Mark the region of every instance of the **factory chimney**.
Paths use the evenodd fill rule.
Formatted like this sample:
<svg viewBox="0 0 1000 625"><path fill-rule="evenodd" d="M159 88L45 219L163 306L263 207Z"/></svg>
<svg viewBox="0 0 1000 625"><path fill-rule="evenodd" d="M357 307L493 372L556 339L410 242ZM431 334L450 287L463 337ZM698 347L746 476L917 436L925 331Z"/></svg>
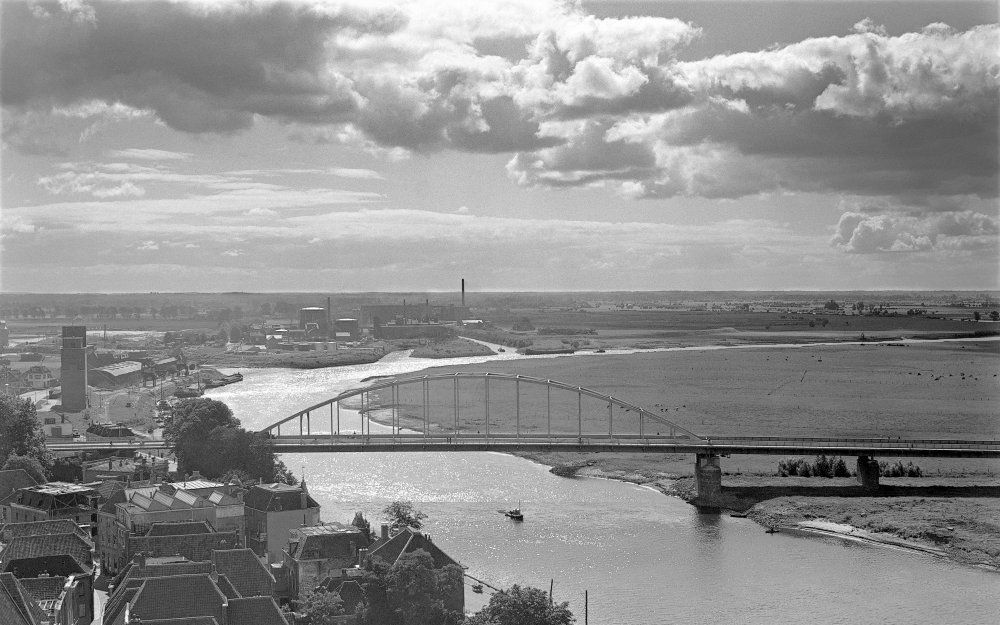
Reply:
<svg viewBox="0 0 1000 625"><path fill-rule="evenodd" d="M465 281L463 277L461 280L461 303L462 307L465 307Z"/></svg>
<svg viewBox="0 0 1000 625"><path fill-rule="evenodd" d="M326 309L327 335L329 337L334 335L333 327L331 323L332 322L331 313L331 297L328 296Z"/></svg>

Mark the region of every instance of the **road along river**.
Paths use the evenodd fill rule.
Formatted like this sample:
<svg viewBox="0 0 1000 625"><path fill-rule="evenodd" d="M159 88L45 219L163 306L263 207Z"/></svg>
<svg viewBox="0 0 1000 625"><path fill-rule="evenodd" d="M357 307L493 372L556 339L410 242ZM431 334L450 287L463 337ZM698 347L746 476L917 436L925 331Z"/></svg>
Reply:
<svg viewBox="0 0 1000 625"><path fill-rule="evenodd" d="M929 556L830 538L802 538L768 533L752 522L723 515L702 515L686 503L634 484L598 479L556 477L543 466L505 454L437 452L431 453L285 454L282 459L298 474L305 474L310 491L323 507L323 520L346 522L360 509L377 526L380 509L390 500L410 499L429 516L425 529L435 542L476 576L500 588L516 583L546 588L554 578L556 600L568 602L582 624L584 591L589 590L590 622L602 625L659 625L663 623L842 623L971 624L994 622L1000 608L1000 574L955 565ZM460 358L445 361L409 358L405 353L393 353L377 363L315 370L244 369L242 383L208 391L207 396L226 402L247 428L258 428L359 384L368 376L408 374L435 365L471 365L491 360L525 358L510 351L490 357ZM496 511L520 505L526 520L518 525ZM489 597L468 592L466 609L477 610ZM357 416L342 409L342 429L357 429Z"/></svg>

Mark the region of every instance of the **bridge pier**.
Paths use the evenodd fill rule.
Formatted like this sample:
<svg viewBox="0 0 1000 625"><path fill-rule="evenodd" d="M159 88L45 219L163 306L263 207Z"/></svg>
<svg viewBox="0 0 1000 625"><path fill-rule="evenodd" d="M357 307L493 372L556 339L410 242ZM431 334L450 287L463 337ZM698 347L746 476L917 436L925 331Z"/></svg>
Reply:
<svg viewBox="0 0 1000 625"><path fill-rule="evenodd" d="M698 453L696 456L695 477L697 496L694 502L700 512L713 513L719 511L722 501L720 456L710 453Z"/></svg>
<svg viewBox="0 0 1000 625"><path fill-rule="evenodd" d="M880 469L877 461L870 456L858 456L857 461L857 481L863 488L877 489L879 486Z"/></svg>

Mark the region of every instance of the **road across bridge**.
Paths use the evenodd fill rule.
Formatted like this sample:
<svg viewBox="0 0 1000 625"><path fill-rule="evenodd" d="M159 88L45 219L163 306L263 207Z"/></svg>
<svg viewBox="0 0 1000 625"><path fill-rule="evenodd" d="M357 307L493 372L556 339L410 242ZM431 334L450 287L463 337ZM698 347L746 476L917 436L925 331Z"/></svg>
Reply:
<svg viewBox="0 0 1000 625"><path fill-rule="evenodd" d="M511 374L461 372L379 380L365 387L348 390L284 418L262 429L280 453L476 451L510 452L534 451L694 453L700 503L712 508L721 493L720 457L735 455L825 455L857 456L858 481L867 486L878 486L878 466L875 457L1000 458L1000 440L807 437L701 436L649 409L594 390L557 381ZM163 449L162 440L50 444L52 451L146 450ZM341 403L345 403L350 415L342 420Z"/></svg>

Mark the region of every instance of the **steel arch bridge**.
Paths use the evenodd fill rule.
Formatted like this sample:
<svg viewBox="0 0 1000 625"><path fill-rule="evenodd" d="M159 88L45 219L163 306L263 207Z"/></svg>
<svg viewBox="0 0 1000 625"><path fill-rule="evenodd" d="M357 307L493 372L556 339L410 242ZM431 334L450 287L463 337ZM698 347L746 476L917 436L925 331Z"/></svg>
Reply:
<svg viewBox="0 0 1000 625"><path fill-rule="evenodd" d="M341 427L341 402L357 401L362 436L370 440L390 437L402 443L408 440L447 437L456 445L464 437L488 442L492 440L528 443L532 441L566 439L668 439L678 444L704 445L706 440L687 429L642 407L599 391L554 380L521 375L483 372L458 372L425 375L406 378L393 378L364 387L352 389L301 410L260 430L275 439L306 439L319 436L340 438L346 434ZM496 395L502 385L513 389L514 428L503 430L491 425L491 391ZM575 396L575 428L553 431L552 390ZM545 429L541 432L540 423L522 409L522 386L543 387L545 394ZM584 430L584 399L597 401L607 406L606 418L600 433ZM477 383L474 392L482 414L483 424L473 433L462 407L462 391L470 392L469 385ZM419 389L420 423L407 419L405 425L399 410L403 405L401 399L404 389ZM387 410L389 414L381 419L381 424L391 428L392 434L371 434L372 412ZM450 391L451 402L432 401L432 391ZM440 412L450 402L451 418L447 428ZM330 429L313 429L314 419L320 424L328 420ZM619 412L619 430L615 429L615 409ZM627 427L621 427L622 415L626 415ZM588 410L587 420L592 422L593 411ZM430 419L436 409L435 419Z"/></svg>

